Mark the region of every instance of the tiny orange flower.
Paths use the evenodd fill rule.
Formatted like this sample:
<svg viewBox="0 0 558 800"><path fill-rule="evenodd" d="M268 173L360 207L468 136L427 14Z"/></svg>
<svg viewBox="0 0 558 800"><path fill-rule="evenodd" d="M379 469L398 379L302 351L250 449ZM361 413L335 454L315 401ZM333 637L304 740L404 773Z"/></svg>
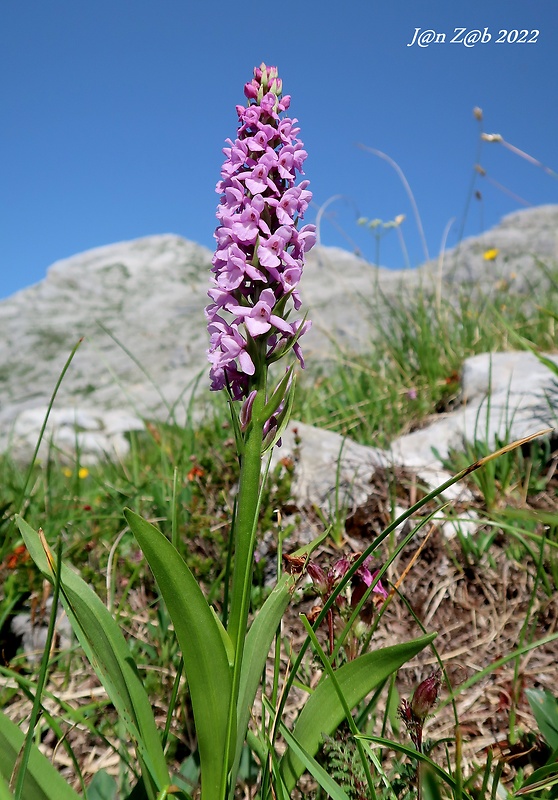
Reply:
<svg viewBox="0 0 558 800"><path fill-rule="evenodd" d="M25 546L26 545L19 545L9 554L4 562L1 566L9 570L13 570L29 559L29 555Z"/></svg>
<svg viewBox="0 0 558 800"><path fill-rule="evenodd" d="M200 466L195 466L187 473L187 479L189 482L193 481L196 477L201 477L204 475L204 471Z"/></svg>

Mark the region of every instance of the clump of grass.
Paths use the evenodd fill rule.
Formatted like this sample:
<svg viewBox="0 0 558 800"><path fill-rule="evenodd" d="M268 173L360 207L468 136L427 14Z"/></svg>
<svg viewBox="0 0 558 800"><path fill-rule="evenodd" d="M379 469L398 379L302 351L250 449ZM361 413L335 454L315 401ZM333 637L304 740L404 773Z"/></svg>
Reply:
<svg viewBox="0 0 558 800"><path fill-rule="evenodd" d="M491 294L478 298L468 290L456 290L456 296L440 299L434 288L425 287L401 301L378 296L373 304L369 304L372 335L367 353L338 351L333 363L320 373L305 375L296 398L294 415L303 421L340 432L362 443L385 447L396 437L420 426L431 416L450 409L459 402L460 372L465 358L484 352L497 352L517 348L518 337L530 341L535 348L551 351L556 347L554 316L544 310L558 306L558 273L545 269L546 275L541 268L540 281L531 287L528 306L524 291L514 292L513 287L496 284Z"/></svg>

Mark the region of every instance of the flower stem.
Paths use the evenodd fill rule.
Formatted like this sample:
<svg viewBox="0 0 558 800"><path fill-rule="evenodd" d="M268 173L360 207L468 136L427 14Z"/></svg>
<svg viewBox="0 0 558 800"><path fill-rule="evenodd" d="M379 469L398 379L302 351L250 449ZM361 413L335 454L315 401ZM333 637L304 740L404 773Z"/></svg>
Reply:
<svg viewBox="0 0 558 800"><path fill-rule="evenodd" d="M228 745L229 759L234 750L236 736L245 737L245 731L236 731L236 726L244 646L248 624L248 617L250 605L255 546L260 496L261 466L261 457L264 423L261 413L265 404L265 369L253 406L251 423L246 433L242 457L237 502L237 511L234 527L234 560L231 595L231 603L228 632L235 651L234 658L228 729ZM226 797L227 787L222 786L222 797ZM235 776L231 775L229 780L234 781ZM228 789L232 791L232 784Z"/></svg>
<svg viewBox="0 0 558 800"><path fill-rule="evenodd" d="M228 629L236 654L242 658L242 647L246 630L250 600L257 521L256 516L259 503L261 468L261 455L263 436L263 422L259 416L265 402L265 391L263 387L258 393L254 402L251 424L246 434L242 458L237 505L237 514L234 527L234 561L231 596L231 605Z"/></svg>

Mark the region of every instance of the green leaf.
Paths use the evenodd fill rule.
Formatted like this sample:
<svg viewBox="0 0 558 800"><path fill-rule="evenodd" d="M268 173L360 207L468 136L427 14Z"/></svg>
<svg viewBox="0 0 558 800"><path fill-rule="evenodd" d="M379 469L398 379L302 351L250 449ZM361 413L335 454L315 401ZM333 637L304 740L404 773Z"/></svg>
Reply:
<svg viewBox="0 0 558 800"><path fill-rule="evenodd" d="M285 573L281 577L255 617L246 637L240 682L237 721L237 743L233 774L236 774L255 696L257 691L272 642L296 584L297 577ZM308 556L328 535L327 530L309 544L297 550L294 554L299 557Z"/></svg>
<svg viewBox="0 0 558 800"><path fill-rule="evenodd" d="M270 398L267 402L262 412L262 416L264 419L268 419L276 412L284 397L289 381L293 375L294 365L291 365L275 388ZM291 386L297 381L294 378Z"/></svg>
<svg viewBox="0 0 558 800"><path fill-rule="evenodd" d="M558 763L553 762L536 770L529 776L525 780L521 788L514 793L515 797L537 792L550 787L558 783Z"/></svg>
<svg viewBox="0 0 558 800"><path fill-rule="evenodd" d="M115 779L104 770L99 770L94 775L87 789L87 800L117 800L118 788Z"/></svg>
<svg viewBox="0 0 558 800"><path fill-rule="evenodd" d="M102 601L88 585L66 565L62 563L61 578L61 592L63 604L76 636L136 746L148 796L153 797L170 783L166 762L154 718L152 708L128 646L118 625ZM16 521L31 557L45 576L52 581L54 577L54 558L50 553L48 558L39 535L21 517L16 517Z"/></svg>
<svg viewBox="0 0 558 800"><path fill-rule="evenodd" d="M224 646L230 668L232 669L234 662L234 647L230 637L217 614L212 606L209 606L214 618L215 623L220 634L222 642Z"/></svg>
<svg viewBox="0 0 558 800"><path fill-rule="evenodd" d="M429 765L425 764L420 770L419 777L421 784L423 800L443 800L443 796L438 778L435 772L431 769Z"/></svg>
<svg viewBox="0 0 558 800"><path fill-rule="evenodd" d="M31 751L23 786L23 797L35 800L79 800L79 795L71 788L43 754L33 744ZM4 714L0 711L0 775L3 780L0 783L0 800L13 797L7 787L7 783L10 779L16 760L24 742L24 732Z"/></svg>
<svg viewBox="0 0 558 800"><path fill-rule="evenodd" d="M329 776L320 764L302 748L294 737L282 723L280 729L290 749L303 764L305 769L309 771L332 800L349 800L348 796L335 780Z"/></svg>
<svg viewBox="0 0 558 800"><path fill-rule="evenodd" d="M219 800L224 773L228 769L229 755L226 751L228 712L231 693L231 670L223 637L229 635L217 623L213 613L192 573L174 546L158 529L127 508L124 513L127 521L149 563L173 623L183 656L195 721L201 769L202 793L205 800Z"/></svg>
<svg viewBox="0 0 558 800"><path fill-rule="evenodd" d="M284 407L277 417L277 427L275 431L273 427L264 439L262 447L262 454L266 453L269 449L275 445L281 437L290 419L294 401L295 391L295 386L296 382L294 377L289 389Z"/></svg>
<svg viewBox="0 0 558 800"><path fill-rule="evenodd" d="M547 690L542 691L533 689L526 689L527 698L541 733L553 751L558 748L558 700Z"/></svg>
<svg viewBox="0 0 558 800"><path fill-rule="evenodd" d="M7 783L0 774L0 800L13 800L13 796L8 787Z"/></svg>
<svg viewBox="0 0 558 800"><path fill-rule="evenodd" d="M367 694L426 646L432 642L437 634L430 634L408 642L367 653L337 669L335 675L349 708L356 706ZM298 718L293 730L293 735L301 747L311 756L315 755L321 743L323 733L331 735L345 717L344 710L333 684L327 677L318 686L307 701ZM281 760L282 768L286 786L291 792L304 770L304 764L288 747Z"/></svg>
<svg viewBox="0 0 558 800"><path fill-rule="evenodd" d="M265 601L255 618L250 628L246 638L241 671L237 717L237 741L233 774L236 774L255 696L257 691L272 642L285 610L291 597L291 593L296 583L296 577L284 574Z"/></svg>

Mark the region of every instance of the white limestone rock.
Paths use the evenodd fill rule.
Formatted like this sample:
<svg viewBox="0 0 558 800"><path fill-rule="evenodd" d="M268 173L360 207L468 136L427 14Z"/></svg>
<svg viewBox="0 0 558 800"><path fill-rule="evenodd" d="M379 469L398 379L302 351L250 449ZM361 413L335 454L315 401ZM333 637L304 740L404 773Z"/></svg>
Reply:
<svg viewBox="0 0 558 800"><path fill-rule="evenodd" d="M464 405L452 412L442 415L421 429L396 439L387 451L361 445L330 431L321 430L292 420L283 435L283 447L274 453L274 463L285 457L294 461L293 502L301 507L315 504L329 512L335 503L349 514L365 502L370 493L370 479L376 469L392 466L405 468L416 473L419 479L432 490L452 478L444 463L452 450L462 451L467 442L481 441L490 450L496 450L502 442L510 442L535 433L544 428L552 428L558 436L558 384L555 373L529 352L476 355L465 362L463 387ZM443 492L447 500L462 500L470 497L462 484L454 484ZM477 523L473 517L459 519L456 524L464 535L470 535ZM455 526L446 526L447 536L455 535ZM558 366L558 355L548 355L549 359Z"/></svg>
<svg viewBox="0 0 558 800"><path fill-rule="evenodd" d="M549 367L543 365L530 351L479 354L466 360L463 369L463 406L450 413L443 415L428 426L399 438L392 443L391 451L396 462L404 462L415 468L437 469L453 450L462 451L466 442L482 441L491 449L497 449L499 443L517 440L535 433L544 428L558 428L558 383L556 375ZM558 367L558 355L548 353L546 357Z"/></svg>
<svg viewBox="0 0 558 800"><path fill-rule="evenodd" d="M0 447L6 448L8 433L15 419L23 410L46 406L62 369L74 345L83 338L58 393L55 408L87 408L100 411L124 409L133 416L165 418L172 414L172 405L177 403L176 418L184 419L189 389L205 362L206 336L203 313L206 298L209 251L176 236L161 235L99 248L57 263L50 268L45 280L0 302Z"/></svg>
<svg viewBox="0 0 558 800"><path fill-rule="evenodd" d="M282 436L282 447L275 448L272 458L273 466L282 458L292 459L294 463L294 478L291 490L296 503L300 507L315 505L332 513L336 509L345 509L349 514L365 503L370 493L370 480L377 468L388 467L390 463L388 454L381 450L356 443L349 438L293 420L288 425Z"/></svg>
<svg viewBox="0 0 558 800"><path fill-rule="evenodd" d="M528 394L539 397L558 391L558 378L534 353L523 351L512 351L495 354L484 353L469 358L464 364L461 377L463 400L470 402L484 398L490 393L508 393L512 396ZM546 356L556 364L558 369L558 356L550 354Z"/></svg>
<svg viewBox="0 0 558 800"><path fill-rule="evenodd" d="M129 451L128 432L144 430L144 423L138 418L128 412L119 410L96 411L82 407L78 409L72 408L52 409L50 413L38 453L38 459L45 464L52 456L62 463L73 464L78 457L81 466L91 466L103 458L120 459L126 456ZM13 459L21 463L29 463L33 455L47 412L47 406L24 410L18 415L13 425L10 435L10 452Z"/></svg>

